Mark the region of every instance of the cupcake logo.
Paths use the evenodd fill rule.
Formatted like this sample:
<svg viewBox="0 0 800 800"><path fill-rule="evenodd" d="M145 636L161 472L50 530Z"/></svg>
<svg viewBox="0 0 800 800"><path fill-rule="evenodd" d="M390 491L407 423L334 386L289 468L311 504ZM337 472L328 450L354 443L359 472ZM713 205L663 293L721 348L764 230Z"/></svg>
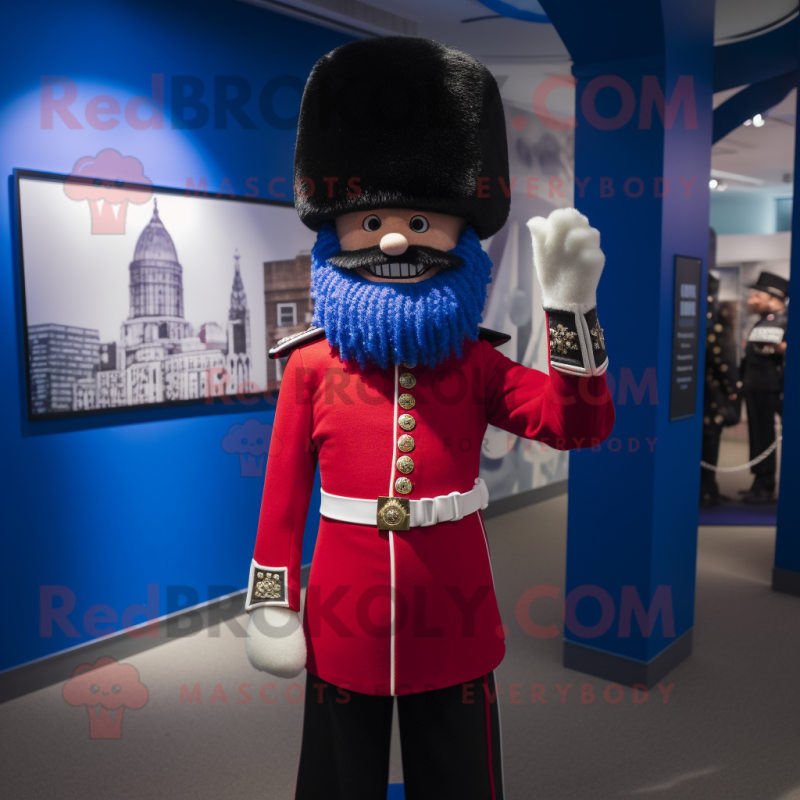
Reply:
<svg viewBox="0 0 800 800"><path fill-rule="evenodd" d="M152 195L151 180L145 176L141 162L133 156L122 156L117 150L109 148L100 151L96 156L87 156L79 159L65 182L65 191L68 197L76 202L87 201L91 212L91 234L124 234L128 203L141 204L146 203Z"/></svg>
<svg viewBox="0 0 800 800"><path fill-rule="evenodd" d="M111 657L101 657L93 665L83 664L76 668L71 679L65 685L63 691L64 700L70 705L75 707L86 706L89 722L89 739L118 739L122 737L122 723L125 709L134 710L140 709L147 703L149 696L147 688L140 680L138 670L130 664L121 664Z"/></svg>
<svg viewBox="0 0 800 800"><path fill-rule="evenodd" d="M241 477L264 477L265 473L267 454L270 448L272 432L272 427L268 424L262 424L259 420L252 418L243 423L231 426L221 443L223 451L230 454L237 454L239 458ZM274 452L275 443L273 443L273 454Z"/></svg>

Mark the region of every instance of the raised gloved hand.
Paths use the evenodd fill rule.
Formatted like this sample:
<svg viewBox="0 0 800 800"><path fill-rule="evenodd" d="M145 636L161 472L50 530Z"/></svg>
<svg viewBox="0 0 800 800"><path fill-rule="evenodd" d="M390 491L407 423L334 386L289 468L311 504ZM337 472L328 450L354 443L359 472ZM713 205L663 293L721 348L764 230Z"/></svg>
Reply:
<svg viewBox="0 0 800 800"><path fill-rule="evenodd" d="M550 363L553 368L564 373L576 375L600 375L607 369L608 361L605 346L604 332L599 323L596 310L596 290L606 259L600 247L600 232L589 225L588 219L573 208L555 209L548 218L534 217L527 224L532 236L534 263L542 290L543 305L548 317L550 341Z"/></svg>
<svg viewBox="0 0 800 800"><path fill-rule="evenodd" d="M286 607L264 606L251 609L247 628L246 651L251 665L257 669L281 678L294 678L305 668L307 654L307 648L300 614Z"/></svg>
<svg viewBox="0 0 800 800"><path fill-rule="evenodd" d="M534 217L527 224L532 236L534 263L542 289L544 309L586 312L596 307L596 290L606 259L600 247L600 232L589 225L588 219L573 208L555 209L548 218Z"/></svg>

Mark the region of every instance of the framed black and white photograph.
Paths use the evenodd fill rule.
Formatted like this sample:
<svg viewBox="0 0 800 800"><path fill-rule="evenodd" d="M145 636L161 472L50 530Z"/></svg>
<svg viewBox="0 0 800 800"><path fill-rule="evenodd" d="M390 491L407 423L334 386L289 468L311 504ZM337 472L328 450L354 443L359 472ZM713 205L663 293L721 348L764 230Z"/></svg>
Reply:
<svg viewBox="0 0 800 800"><path fill-rule="evenodd" d="M93 173L62 175L16 170L16 181L28 380L28 413L31 420L168 404L217 402L226 395L253 396L278 387L281 362L268 362L267 351L281 337L306 329L311 322L310 251L316 235L301 223L291 203L155 187L144 182L92 177ZM119 174L130 174L130 165L117 164Z"/></svg>

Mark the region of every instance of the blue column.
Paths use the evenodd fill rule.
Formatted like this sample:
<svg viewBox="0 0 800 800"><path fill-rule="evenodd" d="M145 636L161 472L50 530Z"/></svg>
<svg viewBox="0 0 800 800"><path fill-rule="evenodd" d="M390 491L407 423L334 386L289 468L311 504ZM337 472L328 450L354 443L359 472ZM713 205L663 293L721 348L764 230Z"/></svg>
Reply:
<svg viewBox="0 0 800 800"><path fill-rule="evenodd" d="M573 453L570 460L564 665L620 683L653 685L691 652L694 605L702 413L702 380L696 383L696 410L692 417L670 422L670 403L675 257L679 255L703 259L700 315L704 321L709 227L709 187L712 123L713 0L676 0L599 3L581 0L543 0L543 4L573 58L576 84L575 204L599 230L607 261L598 296L598 310L610 357L610 382L617 408L617 422L610 439L599 448ZM661 92L666 99L664 121L652 101ZM699 348L698 375L702 375L703 347Z"/></svg>
<svg viewBox="0 0 800 800"><path fill-rule="evenodd" d="M798 329L800 318L797 311L793 311L790 304L784 394L783 434L775 559L772 585L774 590L800 596L800 492L796 491L800 483L800 403L800 365L798 351L800 347L800 335ZM797 295L797 289L800 284L800 212L794 211L792 218L792 235L790 291ZM796 128L794 173L795 193L798 185L798 170L800 166L800 137ZM795 40L795 53L800 53L800 41Z"/></svg>

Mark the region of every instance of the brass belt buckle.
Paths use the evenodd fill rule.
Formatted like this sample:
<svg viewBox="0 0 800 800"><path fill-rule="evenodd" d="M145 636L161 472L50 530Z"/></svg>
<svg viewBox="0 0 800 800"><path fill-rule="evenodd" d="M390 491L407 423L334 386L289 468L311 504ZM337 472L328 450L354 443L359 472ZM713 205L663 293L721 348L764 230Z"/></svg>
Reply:
<svg viewBox="0 0 800 800"><path fill-rule="evenodd" d="M379 496L377 502L377 529L382 530L405 531L410 531L410 499L406 498Z"/></svg>

